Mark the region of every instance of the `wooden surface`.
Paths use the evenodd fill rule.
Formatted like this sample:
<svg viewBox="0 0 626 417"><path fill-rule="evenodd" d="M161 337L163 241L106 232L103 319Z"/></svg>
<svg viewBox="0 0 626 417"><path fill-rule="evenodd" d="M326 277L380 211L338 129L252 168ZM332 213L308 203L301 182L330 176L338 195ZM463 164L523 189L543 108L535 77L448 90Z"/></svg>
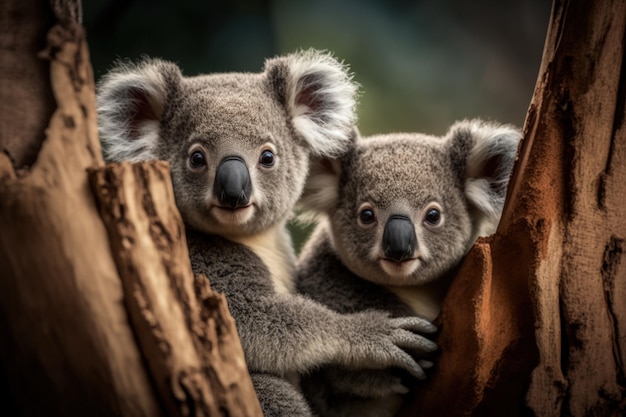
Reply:
<svg viewBox="0 0 626 417"><path fill-rule="evenodd" d="M505 210L497 234L476 244L464 262L444 304L441 319L441 355L432 378L422 387L403 415L472 416L626 416L626 385L624 361L626 350L626 150L625 102L626 98L625 45L626 2L622 0L556 0L554 5L538 80L526 120L520 154L512 178Z"/></svg>
<svg viewBox="0 0 626 417"><path fill-rule="evenodd" d="M124 300L131 317L132 325L161 398L170 416L261 416L261 410L250 380L234 322L228 310L225 298L211 291L206 276L194 277L191 269L182 220L176 208L168 164L156 161L132 165L128 163L114 164L90 171L90 180L109 234L114 255L124 287Z"/></svg>
<svg viewBox="0 0 626 417"><path fill-rule="evenodd" d="M249 377L235 327L224 297L212 292L205 277L194 277L191 271L182 222L174 203L169 171L165 163L104 166L97 136L94 82L83 28L78 23L81 9L75 0L58 0L49 11L47 3L9 0L1 5L0 53L25 67L0 64L3 106L9 104L22 113L1 111L0 164L0 384L2 403L0 414L37 416L50 415L79 416L261 416L260 408ZM47 13L56 22L45 39L38 39L48 28ZM101 220L88 181L88 169L102 216ZM56 99L52 106L45 107L46 90ZM35 58L38 49L32 46L39 41L48 47ZM12 34L7 33L23 22L29 23ZM16 32L21 38L7 42ZM48 122L47 109L53 116ZM40 77L33 81L33 71Z"/></svg>
<svg viewBox="0 0 626 417"><path fill-rule="evenodd" d="M10 157L17 169L34 163L45 136L44 132L55 106L49 79L50 67L49 62L38 58L37 54L46 47L46 34L54 22L54 17L47 4L39 0L2 0L0 7L0 152Z"/></svg>
<svg viewBox="0 0 626 417"><path fill-rule="evenodd" d="M31 84L27 99L18 94L5 100L21 112L0 112L1 126L15 126L19 131L24 121L36 119L36 123L23 131L18 140L35 143L34 147L20 145L20 149L38 149L44 126L48 125L43 144L30 169L16 173L11 159L0 151L0 361L7 392L3 393L18 415L133 416L159 416L160 408L154 395L122 303L122 289L110 251L106 232L96 208L87 180L86 167L103 166L97 134L93 77L83 28L70 21L63 25L56 25L41 42L48 45L44 55L49 60L45 86L39 82ZM54 95L56 107L50 120L40 120L47 112L30 113L31 106L46 95L38 88L48 88ZM18 15L24 21L41 22L41 10L29 15ZM3 127L1 146L13 146L13 139ZM14 8L22 0L6 0L1 7ZM39 2L34 8L47 9L47 2ZM30 72L24 70L25 83L30 82ZM11 26L0 26L4 37Z"/></svg>
<svg viewBox="0 0 626 417"><path fill-rule="evenodd" d="M510 205L503 220L503 231L524 217L531 218L537 224L539 256L530 285L532 300L536 307L536 342L539 349L539 366L532 371L527 399L528 407L539 416L563 415L588 416L626 416L626 384L624 362L626 351L626 138L626 77L625 54L626 0L586 1L557 2L548 36L538 84L527 118L528 142L525 146L527 158L520 164Z"/></svg>

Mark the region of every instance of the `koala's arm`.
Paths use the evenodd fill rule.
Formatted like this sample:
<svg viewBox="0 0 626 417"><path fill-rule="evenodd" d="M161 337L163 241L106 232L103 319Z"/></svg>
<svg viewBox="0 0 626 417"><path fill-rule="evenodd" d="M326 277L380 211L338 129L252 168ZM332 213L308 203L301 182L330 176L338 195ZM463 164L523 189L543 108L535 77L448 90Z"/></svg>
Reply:
<svg viewBox="0 0 626 417"><path fill-rule="evenodd" d="M342 313L351 313L368 310L376 310L387 311L394 317L406 317L415 315L410 307L400 300L396 295L379 285L372 283L357 276L348 269L339 259L334 252L326 226L322 224L318 226L304 248L298 261L296 277L297 291L302 294L329 307L333 310Z"/></svg>
<svg viewBox="0 0 626 417"><path fill-rule="evenodd" d="M387 311L395 317L405 317L414 315L413 311L394 294L380 286L360 278L347 269L335 254L331 245L329 235L324 225L317 227L304 249L298 262L297 279L297 291L339 312L348 313L375 309ZM366 398L380 398L396 394L402 394L408 391L401 374L390 369L382 370L369 369L351 370L341 367L325 367L302 381L303 387L311 392L327 390L335 394L346 394L351 397ZM424 369L433 365L430 361L417 360Z"/></svg>
<svg viewBox="0 0 626 417"><path fill-rule="evenodd" d="M408 352L419 355L436 349L436 345L424 337L413 332L431 332L436 329L427 321L417 318L389 318L387 313L370 311L356 314L339 314L307 298L291 294L278 294L274 291L269 274L262 263L250 250L238 244L216 237L208 238L193 234L187 237L194 273L202 273L209 277L213 289L225 293L232 314L235 319L249 369L253 371L281 374L292 372L305 373L323 365L335 364L351 368L369 368L378 369L390 367L405 369L415 377L425 378L423 370Z"/></svg>

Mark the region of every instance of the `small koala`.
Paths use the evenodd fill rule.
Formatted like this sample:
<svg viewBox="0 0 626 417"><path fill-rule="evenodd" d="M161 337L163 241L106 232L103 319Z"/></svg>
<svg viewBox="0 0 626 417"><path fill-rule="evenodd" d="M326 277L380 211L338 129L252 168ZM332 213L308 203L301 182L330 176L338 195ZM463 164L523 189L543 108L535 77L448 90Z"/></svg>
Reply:
<svg viewBox="0 0 626 417"><path fill-rule="evenodd" d="M491 235L496 229L503 208L509 177L522 133L514 127L476 120L456 122L443 137L412 133L401 133L358 138L348 153L336 159L322 158L312 167L300 205L306 215L320 221L300 255L297 274L297 290L341 313L352 313L368 310L385 310L395 317L420 316L432 321L436 318L455 267L480 235ZM305 394L320 414L327 416L393 416L402 402L399 394L407 391L396 374L385 371L345 372L337 367L329 367L302 380Z"/></svg>
<svg viewBox="0 0 626 417"><path fill-rule="evenodd" d="M311 416L311 410L291 379L291 375L306 373L319 366L333 364L353 368L365 366L376 368L399 367L418 377L423 377L423 370L410 354L434 350L436 345L417 332L433 332L435 327L425 320L414 318L392 318L386 312L365 312L341 314L294 292L295 256L286 224L303 189L311 157L340 157L350 144L355 118L355 97L357 88L346 68L328 54L311 50L266 60L264 72L213 74L185 77L174 63L153 59L136 64L121 64L105 76L97 88L99 131L106 159L110 161L142 161L154 159L169 161L176 202L185 223L192 268L196 274L206 274L214 289L225 294L239 333L247 364L265 416Z"/></svg>

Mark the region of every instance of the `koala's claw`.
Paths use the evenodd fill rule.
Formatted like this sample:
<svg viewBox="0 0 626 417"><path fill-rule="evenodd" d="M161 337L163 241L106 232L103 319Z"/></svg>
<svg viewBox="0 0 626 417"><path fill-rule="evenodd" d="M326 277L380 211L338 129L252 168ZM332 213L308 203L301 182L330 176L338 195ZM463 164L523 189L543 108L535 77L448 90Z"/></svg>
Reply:
<svg viewBox="0 0 626 417"><path fill-rule="evenodd" d="M403 329L408 330L415 332L429 333L430 334L437 332L437 327L428 321L422 318L416 317L402 317L400 318L395 318L391 319L392 323L396 326Z"/></svg>
<svg viewBox="0 0 626 417"><path fill-rule="evenodd" d="M415 317L391 318L385 313L374 311L370 311L359 314L350 317L354 333L346 338L342 336L344 340L349 341L350 348L348 361L346 365L351 368L364 369L384 369L392 367L398 367L408 372L414 377L421 380L427 378L424 369L412 355L418 356L437 350L437 345L422 335L413 332L420 331L432 332L437 329L426 320Z"/></svg>
<svg viewBox="0 0 626 417"><path fill-rule="evenodd" d="M415 350L421 352L433 352L437 350L438 346L433 342L422 336L420 336L405 330L398 329L394 335L394 343L401 348L406 349Z"/></svg>
<svg viewBox="0 0 626 417"><path fill-rule="evenodd" d="M431 369L434 365L434 363L430 361L421 359L417 361L418 363L422 368L423 369Z"/></svg>
<svg viewBox="0 0 626 417"><path fill-rule="evenodd" d="M409 388L405 386L401 383L399 382L395 382L397 383L389 384L387 388L390 394L405 394L409 392Z"/></svg>
<svg viewBox="0 0 626 417"><path fill-rule="evenodd" d="M405 369L414 377L420 380L426 380L426 375L424 371L418 363L407 353L402 350L398 349L397 359L396 363L391 364L394 366L397 366Z"/></svg>

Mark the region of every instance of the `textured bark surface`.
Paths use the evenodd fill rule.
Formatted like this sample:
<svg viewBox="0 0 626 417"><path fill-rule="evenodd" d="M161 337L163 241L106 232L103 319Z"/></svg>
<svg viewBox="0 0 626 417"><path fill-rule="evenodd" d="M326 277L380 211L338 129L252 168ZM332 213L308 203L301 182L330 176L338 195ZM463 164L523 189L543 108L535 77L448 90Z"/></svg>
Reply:
<svg viewBox="0 0 626 417"><path fill-rule="evenodd" d="M52 12L44 1L5 0L0 7L0 74L2 106L9 105L20 112L0 110L0 362L0 415L31 416L146 416L175 415L198 416L260 416L260 409L247 372L235 328L223 297L212 293L204 276L193 280L181 220L174 206L169 174L164 165L144 167L104 167L97 135L94 84L83 27L79 26L80 8L75 0L54 0ZM114 224L107 234L88 182L87 168L92 169L95 188L101 198L103 217ZM56 23L45 37L48 13ZM51 106L45 103L48 91L55 98ZM39 44L47 46L36 58Z"/></svg>
<svg viewBox="0 0 626 417"><path fill-rule="evenodd" d="M153 380L170 415L219 416L262 416L261 410L249 377L234 322L228 310L225 298L210 289L207 278L202 276L194 277L191 269L182 220L176 208L168 164L163 161L131 165L127 163L110 165L90 172L90 180L109 234L113 252L124 287L125 303Z"/></svg>
<svg viewBox="0 0 626 417"><path fill-rule="evenodd" d="M626 384L624 362L626 347L626 134L625 117L626 83L625 48L626 2L622 0L585 1L581 0L558 1L554 4L539 77L526 120L520 156L513 173L506 206L497 234L477 243L464 262L446 299L441 316L441 356L432 379L422 388L404 415L458 416L462 415L611 416L626 416Z"/></svg>
<svg viewBox="0 0 626 417"><path fill-rule="evenodd" d="M31 165L35 160L44 139L44 130L47 125L55 105L49 81L49 62L37 57L37 53L46 47L45 36L53 24L54 18L50 9L40 0L2 0L0 7L0 152L10 157L15 167L20 168Z"/></svg>
<svg viewBox="0 0 626 417"><path fill-rule="evenodd" d="M6 101L21 112L19 116L12 112L0 113L2 126L16 126L19 131L24 121L31 121L30 106L46 94L38 89L48 89L54 93L56 108L50 120L39 120L21 133L19 145L9 135L13 128L2 131L1 146L17 146L21 149L36 149L43 131L31 127L48 125L43 144L34 164L18 177L8 156L0 152L0 344L0 364L14 408L22 415L103 415L146 416L159 415L159 407L154 396L122 304L122 289L110 251L106 232L96 208L87 182L86 167L103 165L97 134L94 86L84 31L81 26L60 16L64 23L55 25L48 34L46 53L50 70L46 84L35 82L26 100L17 94ZM41 19L41 12L22 16L18 22ZM15 86L24 86L32 78L26 70ZM13 7L22 1L10 0L3 7ZM11 26L0 26L0 32L9 31ZM36 104L36 117L43 117L46 112L39 112ZM38 8L45 9L47 4L41 1Z"/></svg>

